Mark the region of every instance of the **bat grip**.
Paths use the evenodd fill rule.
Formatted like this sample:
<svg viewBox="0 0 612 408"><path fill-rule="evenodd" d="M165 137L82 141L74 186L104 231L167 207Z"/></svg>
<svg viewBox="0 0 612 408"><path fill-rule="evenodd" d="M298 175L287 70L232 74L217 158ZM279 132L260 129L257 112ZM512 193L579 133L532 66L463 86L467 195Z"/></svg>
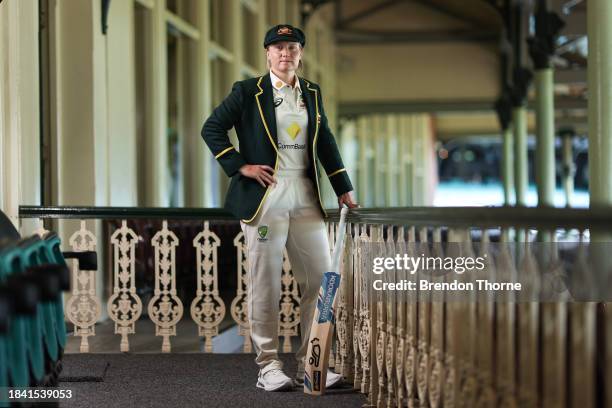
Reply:
<svg viewBox="0 0 612 408"><path fill-rule="evenodd" d="M346 220L346 216L348 212L348 208L342 207L340 214L340 219L338 231L338 235L336 238L335 244L332 255L331 271L336 272L339 270L340 256L341 256L345 234L346 226L345 228Z"/></svg>

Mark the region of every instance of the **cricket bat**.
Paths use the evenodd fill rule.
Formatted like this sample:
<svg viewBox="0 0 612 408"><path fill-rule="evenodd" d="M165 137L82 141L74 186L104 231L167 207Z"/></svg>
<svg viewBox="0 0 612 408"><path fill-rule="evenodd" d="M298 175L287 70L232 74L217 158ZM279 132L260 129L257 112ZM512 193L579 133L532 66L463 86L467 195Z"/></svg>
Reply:
<svg viewBox="0 0 612 408"><path fill-rule="evenodd" d="M304 393L318 396L324 394L325 390L330 351L333 338L333 329L335 321L335 307L337 291L340 285L341 277L339 267L345 232L345 219L349 208L342 208L340 218L338 233L332 255L330 272L325 272L322 279L316 308L311 327L307 353L305 359Z"/></svg>

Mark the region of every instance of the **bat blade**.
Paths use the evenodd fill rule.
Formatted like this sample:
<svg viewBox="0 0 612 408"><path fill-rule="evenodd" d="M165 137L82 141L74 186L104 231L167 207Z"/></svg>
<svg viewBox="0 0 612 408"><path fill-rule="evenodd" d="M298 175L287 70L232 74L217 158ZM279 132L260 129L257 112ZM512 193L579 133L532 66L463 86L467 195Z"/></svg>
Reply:
<svg viewBox="0 0 612 408"><path fill-rule="evenodd" d="M337 292L341 282L340 265L340 259L342 251L345 231L345 221L348 209L344 207L341 211L337 238L331 260L331 272L324 272L322 279L317 304L312 323L305 363L304 393L318 396L324 394L326 386L326 380L329 360L329 356L333 338L333 329L335 322L335 305L337 297Z"/></svg>
<svg viewBox="0 0 612 408"><path fill-rule="evenodd" d="M310 333L310 337L306 356L305 365L304 392L313 395L322 395L325 391L325 387L333 332L333 328L335 321L334 309L337 292L341 281L341 274L334 272L326 272L323 276L314 317Z"/></svg>

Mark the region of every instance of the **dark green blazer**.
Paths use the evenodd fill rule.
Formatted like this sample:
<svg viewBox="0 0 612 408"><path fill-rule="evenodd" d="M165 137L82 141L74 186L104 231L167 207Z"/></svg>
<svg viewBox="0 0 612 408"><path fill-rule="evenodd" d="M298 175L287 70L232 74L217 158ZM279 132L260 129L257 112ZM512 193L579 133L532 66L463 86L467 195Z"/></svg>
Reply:
<svg viewBox="0 0 612 408"><path fill-rule="evenodd" d="M234 84L231 92L205 122L201 133L204 140L225 172L231 179L224 207L245 222L251 222L256 216L268 193L269 188L264 188L256 180L240 175L239 170L244 164L264 164L278 170L278 145L276 119L273 101L273 90L269 73L261 77L248 79ZM321 163L337 196L353 189L339 153L337 145L328 124L324 109L320 88L315 84L300 78L300 84L308 115L308 150L310 166L307 173L317 189L318 200L321 211L326 215L321 203L318 168L315 164L316 160ZM239 152L230 142L228 132L233 126L236 131L239 142Z"/></svg>

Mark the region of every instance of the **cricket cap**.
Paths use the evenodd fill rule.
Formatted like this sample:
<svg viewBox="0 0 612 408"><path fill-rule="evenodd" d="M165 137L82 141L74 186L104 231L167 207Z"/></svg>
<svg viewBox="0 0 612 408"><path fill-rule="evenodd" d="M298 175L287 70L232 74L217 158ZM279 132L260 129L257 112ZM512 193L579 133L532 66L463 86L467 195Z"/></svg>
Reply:
<svg viewBox="0 0 612 408"><path fill-rule="evenodd" d="M269 45L274 43L283 41L296 42L300 43L303 48L305 44L305 36L302 30L287 24L280 24L282 25L277 25L269 29L265 36L263 45L265 49Z"/></svg>

